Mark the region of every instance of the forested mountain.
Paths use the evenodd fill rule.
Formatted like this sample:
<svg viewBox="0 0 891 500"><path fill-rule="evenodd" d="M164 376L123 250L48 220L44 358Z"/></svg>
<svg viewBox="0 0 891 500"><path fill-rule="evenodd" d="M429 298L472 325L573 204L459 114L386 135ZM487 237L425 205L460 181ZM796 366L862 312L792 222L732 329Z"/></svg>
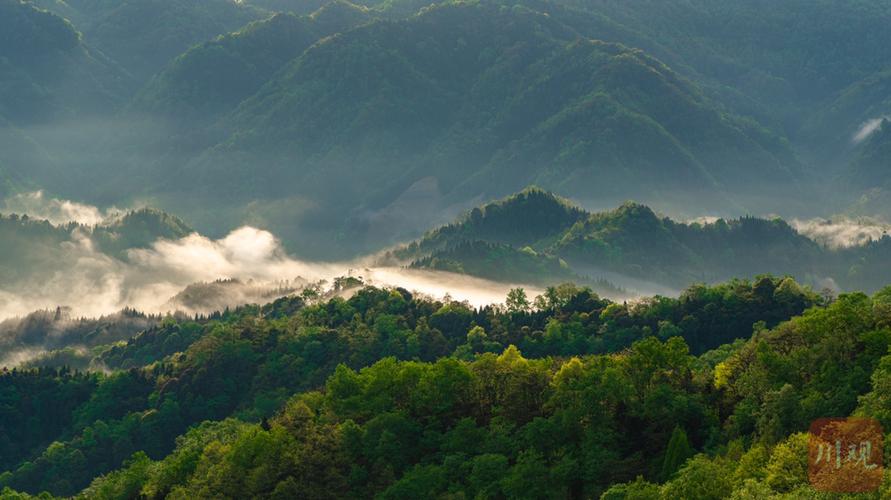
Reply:
<svg viewBox="0 0 891 500"><path fill-rule="evenodd" d="M888 425L885 408L889 341L888 290L869 297L858 292L825 301L793 282L765 277L753 282L737 281L716 287L693 286L678 299L657 298L633 304L610 303L584 289L568 286L550 289L532 307L518 289L504 308L471 309L460 303L423 300L403 290L362 289L352 297L309 304L296 297L198 320L172 318L124 343L99 350L99 360L131 369L102 374L49 368L3 371L0 377L5 412L0 436L3 495L18 499L12 489L88 498L191 497L413 498L446 494L511 498L714 498L786 495L790 498L822 498L808 481L806 457L808 422L825 414L870 416Z"/></svg>
<svg viewBox="0 0 891 500"><path fill-rule="evenodd" d="M752 116L785 134L814 166L825 167L826 154L843 147L862 122L887 112L888 94L884 74L891 64L891 55L871 49L891 42L891 35L883 28L891 19L891 8L884 2L873 1L844 3L795 0L778 5L762 0L736 1L695 0L686 2L650 2L643 0L616 2L601 0L568 0L557 4L588 13L590 18L577 20L574 25L594 27L601 34L597 38L621 41L647 50L686 76L700 82L707 92L735 111Z"/></svg>
<svg viewBox="0 0 891 500"><path fill-rule="evenodd" d="M147 315L131 309L127 309L97 318L76 317L70 308L58 307L54 310L36 311L23 317L7 319L0 323L0 348L2 352L0 364L12 366L24 364L31 366L66 366L84 369L91 367L89 363L98 352L91 352L93 348L105 349L116 342L125 341L142 332L159 324L163 318L159 316ZM42 358L44 353L51 353Z"/></svg>
<svg viewBox="0 0 891 500"><path fill-rule="evenodd" d="M621 286L620 277L631 277L670 287L681 288L692 282L716 282L735 277L753 277L760 274L790 275L819 287L835 284L843 288L876 290L891 278L884 263L891 250L891 239L886 236L861 246L834 249L826 247L799 233L783 220L748 217L710 222L682 223L658 215L647 206L630 202L608 212L588 213L553 194L531 187L518 194L473 210L456 222L431 231L421 239L390 252L389 256L417 267L447 270L509 281L513 275L521 275L529 282L555 283L568 276L606 279Z"/></svg>
<svg viewBox="0 0 891 500"><path fill-rule="evenodd" d="M164 67L167 63L194 45L235 30L254 20L268 16L267 12L243 3L230 0L90 0L50 1L44 0L38 4L68 18L78 27L87 42L115 61L138 82L142 82Z"/></svg>
<svg viewBox="0 0 891 500"><path fill-rule="evenodd" d="M432 230L422 239L397 252L400 257L414 257L444 249L466 240L481 240L492 243L499 243L514 246L529 246L540 249L551 245L576 223L585 219L588 214L570 202L555 195L537 188L529 188L517 194L473 209L462 219L454 223Z"/></svg>
<svg viewBox="0 0 891 500"><path fill-rule="evenodd" d="M441 499L838 499L819 490L808 470L810 423L825 417L868 417L891 429L891 62L891 4L886 0L91 0L0 0L0 292L0 499L268 498ZM891 474L875 469L876 489L849 499L891 498ZM858 461L891 463L887 434Z"/></svg>
<svg viewBox="0 0 891 500"><path fill-rule="evenodd" d="M268 19L252 23L240 30L194 47L180 56L139 94L132 105L132 111L167 117L169 121L183 128L205 124L213 118L232 110L241 102L255 93L285 64L298 56L308 47L320 39L343 30L368 19L365 12L353 6L338 3L330 5L312 16L298 17L292 14L278 14ZM330 10L339 11L330 15L323 14ZM327 19L324 24L317 19Z"/></svg>
<svg viewBox="0 0 891 500"><path fill-rule="evenodd" d="M120 99L119 90L125 79L110 62L84 44L80 33L66 20L18 0L4 0L0 5L0 69L0 90L2 94L0 101L0 115L14 124L22 126L44 123L57 119L70 118L85 113L93 113L113 105Z"/></svg>
<svg viewBox="0 0 891 500"><path fill-rule="evenodd" d="M644 370L650 361L681 377L694 374L663 363L683 360L688 370L706 370L671 392L688 403L676 407L690 422L670 412L657 419L628 400L636 417L613 414L620 427L606 427L618 433L646 425L639 444L625 448L609 440L597 447L623 464L612 476L591 476L583 481L593 494L613 481L645 474L662 462L661 453L675 424L689 427L695 447L720 446L722 439L708 433L718 422L708 375L716 363L742 347L740 342L696 361L687 354L687 341L697 353L750 334L753 322L766 329L822 301L792 281L766 278L753 282L738 281L715 287L694 286L678 299L658 298L634 304L612 303L583 288L567 285L550 289L531 306L520 290L513 291L506 310L490 307L472 309L462 303L418 298L403 290L362 289L348 299L323 301L294 297L198 319L171 318L126 342L95 349L98 364L131 368L106 375L73 373L65 368L0 372L5 407L0 443L4 448L0 486L72 496L88 485L91 479L126 464L127 470L96 480L83 496L118 498L136 495L241 496L270 495L281 480L314 498L343 496L346 488L364 499L414 477L413 466L437 466L448 456L466 461L486 452L500 454L505 470L519 462L530 444L519 435L544 437L565 414L550 421L551 382L567 357L611 352L632 346L629 366ZM227 429L273 429L285 418L308 425L326 397L339 398L327 412L333 426L350 417L357 426L353 443L332 426L324 445L314 441L279 465L267 478L244 482L245 474L232 474L229 486L188 484L217 477L206 471L210 439L230 439ZM286 447L317 436L315 432L301 432L297 442L283 433L271 435L242 467L265 466L267 446ZM412 384L400 392L396 388L420 381L425 389L404 403L387 393L415 394ZM193 424L232 416L240 420L202 424L185 438L173 440ZM630 399L625 378L618 378L614 403ZM585 364L621 363L620 355L585 358ZM867 298L854 297L824 315L846 312L850 302L863 306ZM500 447L488 448L486 435L500 428ZM636 445L652 447L647 459L632 459ZM327 385L327 395L291 396ZM381 370L388 372L389 382L364 380ZM476 378L486 374L500 380L498 388ZM159 460L173 452L167 459L147 471L148 459ZM306 471L319 467L326 474L293 472L291 467ZM352 462L352 480L340 467ZM418 487L438 489L438 480ZM559 432L569 441L581 434ZM486 481L501 483L498 473ZM875 359L862 358L868 369ZM29 399L16 396L27 390Z"/></svg>
<svg viewBox="0 0 891 500"><path fill-rule="evenodd" d="M44 87L27 101L28 114L59 111L81 125L52 133L22 130L16 122L2 129L8 158L2 158L5 190L46 186L61 194L107 205L146 198L190 219L205 232L224 233L234 220L264 225L283 237L292 249L313 257L328 256L333 242L346 257L410 237L481 200L508 194L532 182L603 208L631 198L672 213L718 212L723 215L844 211L865 192L848 178L843 166L858 159L860 146L852 141L866 124L889 114L888 56L869 49L887 42L888 7L875 0L857 3L797 2L769 9L761 0L670 3L578 1L448 2L429 8L415 2L251 2L166 0L34 2L57 16L8 0L3 5L60 22L69 31L44 27L58 41L73 40L90 59L74 66L91 80L64 78L65 86ZM884 209L884 193L871 190L856 212L872 216ZM105 119L89 122L83 110L99 107ZM11 32L41 23L16 21ZM16 51L13 40L0 50Z"/></svg>
<svg viewBox="0 0 891 500"><path fill-rule="evenodd" d="M505 194L533 181L569 194L609 200L618 192L643 199L674 200L694 192L714 203L730 197L767 196L772 187L794 182L799 166L783 142L753 123L722 111L693 84L639 50L583 38L577 30L538 11L487 4L443 4L405 20L372 23L320 41L279 71L266 85L225 116L195 143L205 151L164 177L163 184L147 188L171 203L211 203L218 192L244 203L259 199L320 206L301 215L316 224L353 214L350 228L358 231L414 185L433 182L431 209L465 202L477 195ZM176 193L184 186L198 186L207 196L185 198ZM289 239L291 229L278 220L275 229ZM144 170L136 163L121 182ZM265 165L262 169L246 168L246 160ZM370 235L379 242L389 235Z"/></svg>
<svg viewBox="0 0 891 500"><path fill-rule="evenodd" d="M198 154L207 146L209 126L222 116L232 111L244 100L255 94L283 66L298 56L311 45L321 39L369 19L367 12L345 2L333 2L309 16L299 17L293 14L277 14L267 19L249 24L240 30L194 47L178 57L139 92L123 114L130 119L130 125L118 131L108 146L116 151L119 159L130 158L132 167L122 181L126 187L137 183L143 186L157 184L160 175L177 175L172 169L185 159Z"/></svg>
<svg viewBox="0 0 891 500"><path fill-rule="evenodd" d="M12 187L35 186L42 182L72 181L71 173L42 143L46 137L53 135L53 124L72 121L76 118L88 119L122 102L121 92L128 82L127 77L101 54L85 46L79 32L66 20L18 0L2 0L0 4L0 196L7 194Z"/></svg>

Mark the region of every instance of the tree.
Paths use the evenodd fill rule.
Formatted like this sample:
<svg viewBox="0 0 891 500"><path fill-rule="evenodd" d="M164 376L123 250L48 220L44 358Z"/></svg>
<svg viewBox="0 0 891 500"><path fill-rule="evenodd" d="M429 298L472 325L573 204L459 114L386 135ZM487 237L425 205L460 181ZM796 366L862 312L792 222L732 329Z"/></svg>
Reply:
<svg viewBox="0 0 891 500"><path fill-rule="evenodd" d="M676 499L718 500L728 497L732 491L731 475L732 467L722 459L711 459L704 455L698 455L688 461L677 473L674 479L664 486L662 492L662 498Z"/></svg>
<svg viewBox="0 0 891 500"><path fill-rule="evenodd" d="M516 463L510 470L502 483L503 490L508 498L526 498L530 499L564 497L566 494L560 494L560 486L552 483L548 467L541 454L531 450L527 450L520 453Z"/></svg>
<svg viewBox="0 0 891 500"><path fill-rule="evenodd" d="M469 483L475 492L477 497L488 498L496 498L500 496L501 492L501 482L505 476L509 467L508 460L504 455L496 454L485 454L477 456L473 459L469 479Z"/></svg>
<svg viewBox="0 0 891 500"><path fill-rule="evenodd" d="M661 476L663 481L667 481L684 463L688 459L694 455L694 450L690 445L685 431L680 426L676 426L673 431L667 447L663 461Z"/></svg>
<svg viewBox="0 0 891 500"><path fill-rule="evenodd" d="M790 491L808 481L808 435L804 433L798 433L791 436L785 441L774 448L766 468L766 482L774 490L781 493Z"/></svg>
<svg viewBox="0 0 891 500"><path fill-rule="evenodd" d="M660 496L660 489L658 485L645 481L642 476L638 476L634 482L616 485L609 488L600 498L600 500L647 500L658 499Z"/></svg>
<svg viewBox="0 0 891 500"><path fill-rule="evenodd" d="M522 288L514 288L509 291L506 298L505 305L509 313L525 313L529 311L531 307L531 304L524 289Z"/></svg>

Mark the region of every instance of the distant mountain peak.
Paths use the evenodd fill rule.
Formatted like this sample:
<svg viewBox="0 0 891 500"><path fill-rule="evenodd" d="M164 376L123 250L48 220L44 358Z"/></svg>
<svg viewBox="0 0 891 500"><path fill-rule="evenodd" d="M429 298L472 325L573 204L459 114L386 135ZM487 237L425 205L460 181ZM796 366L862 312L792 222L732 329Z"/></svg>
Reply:
<svg viewBox="0 0 891 500"><path fill-rule="evenodd" d="M136 209L130 210L104 225L107 227L118 228L125 228L139 226L151 226L168 228L173 232L185 235L194 231L181 218L159 209L150 207L144 207Z"/></svg>

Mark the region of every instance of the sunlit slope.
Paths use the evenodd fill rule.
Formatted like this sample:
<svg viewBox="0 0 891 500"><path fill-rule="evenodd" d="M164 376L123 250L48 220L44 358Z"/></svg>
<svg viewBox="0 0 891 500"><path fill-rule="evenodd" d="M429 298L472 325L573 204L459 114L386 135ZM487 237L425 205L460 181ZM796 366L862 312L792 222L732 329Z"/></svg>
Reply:
<svg viewBox="0 0 891 500"><path fill-rule="evenodd" d="M679 222L658 214L645 205L628 201L614 210L593 213L582 210L563 199L537 188L529 188L517 194L473 210L453 223L428 232L424 237L389 254L393 258L411 262L414 267L443 269L509 280L512 274L551 283L565 280L567 276L603 278L622 286L618 276L680 289L692 282L714 282L737 277L754 277L761 274L790 275L816 287L837 286L847 289L877 289L891 277L884 262L891 256L891 238L884 237L861 246L833 249L821 245L797 231L782 219L749 217L703 222Z"/></svg>
<svg viewBox="0 0 891 500"><path fill-rule="evenodd" d="M240 30L193 47L177 58L156 78L142 90L131 107L131 111L162 116L180 123L183 128L230 111L242 101L255 93L284 65L301 54L304 50L319 39L347 28L353 23L362 23L364 12L356 8L355 17L344 16L343 23L339 24L333 20L323 25L310 16L299 17L292 14L278 14L268 19L253 23Z"/></svg>

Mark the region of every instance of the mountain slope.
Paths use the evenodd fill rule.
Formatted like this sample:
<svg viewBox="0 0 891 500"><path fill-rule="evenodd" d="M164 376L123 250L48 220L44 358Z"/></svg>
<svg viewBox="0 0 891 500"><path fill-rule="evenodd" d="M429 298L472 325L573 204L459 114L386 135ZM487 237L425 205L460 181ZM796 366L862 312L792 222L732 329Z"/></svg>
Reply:
<svg viewBox="0 0 891 500"><path fill-rule="evenodd" d="M284 65L301 54L306 48L320 39L363 22L369 19L364 11L345 2L334 2L311 16L298 17L292 14L277 14L268 19L252 23L240 30L193 47L178 57L137 95L129 112L165 117L182 128L199 124L235 108L240 102L254 94Z"/></svg>
<svg viewBox="0 0 891 500"><path fill-rule="evenodd" d="M299 199L316 209L307 214L301 229L312 223L338 235L346 230L332 222L351 216L348 227L361 228L370 214L384 209L419 183L432 179L437 189L429 198L435 211L465 203L473 198L507 194L533 182L569 194L617 203L626 198L688 200L692 192L704 203L724 202L731 191L735 198L768 197L769 186L791 183L798 166L788 149L758 126L720 110L692 84L644 53L623 46L583 39L577 31L535 10L490 4L455 4L432 8L403 21L377 22L322 40L276 73L273 79L202 135L206 150L188 162L176 157L182 169L164 176L177 182L147 187L151 193L162 192L175 212L192 214L186 203L213 203L220 195L241 202ZM298 231L293 219L273 229L291 242ZM186 199L178 193L183 185L201 186L202 194ZM369 246L393 237L381 233Z"/></svg>
<svg viewBox="0 0 891 500"><path fill-rule="evenodd" d="M861 128L867 135L852 148L851 159L843 170L836 176L842 188L847 188L852 192L847 199L849 204L848 212L854 215L876 216L882 221L891 207L891 121L887 117L872 119Z"/></svg>
<svg viewBox="0 0 891 500"><path fill-rule="evenodd" d="M213 144L211 130L214 121L235 109L241 102L257 92L280 69L320 39L370 20L368 12L344 0L327 3L311 15L276 14L264 20L254 22L238 30L194 46L175 59L145 85L124 110L121 120L127 124L112 131L103 147L104 168L94 169L101 192L91 194L113 202L122 191L130 193L157 184L159 178L175 175L175 168ZM118 177L118 182L108 183L106 178Z"/></svg>
<svg viewBox="0 0 891 500"><path fill-rule="evenodd" d="M502 243L510 245L528 245L534 248L546 247L573 225L587 216L585 212L569 202L541 189L530 187L517 194L472 210L464 217L453 223L433 230L422 239L409 245L398 253L401 258L407 258L453 246L463 241L481 239L491 243Z"/></svg>
<svg viewBox="0 0 891 500"><path fill-rule="evenodd" d="M25 125L44 123L52 119L71 117L76 113L93 112L111 106L122 97L118 93L122 78L110 64L85 46L78 31L66 20L19 0L3 0L0 4L0 103L0 115L16 124Z"/></svg>
<svg viewBox="0 0 891 500"><path fill-rule="evenodd" d="M866 138L858 149L847 173L848 180L863 189L876 188L882 188L887 189L891 188L891 120L885 118L875 125L875 130Z"/></svg>
<svg viewBox="0 0 891 500"><path fill-rule="evenodd" d="M92 122L120 104L130 81L116 66L84 43L80 34L67 20L18 0L1 0L0 5L0 161L6 174L0 178L0 184L16 183L21 187L30 186L57 189L77 183L76 175L59 156L78 156L81 148L70 148L69 138L79 129L90 129ZM69 130L59 125L77 123L79 127Z"/></svg>
<svg viewBox="0 0 891 500"><path fill-rule="evenodd" d="M646 49L686 75L699 81L732 108L771 121L795 139L804 115L823 112L823 104L836 98L839 92L874 73L887 70L890 60L888 54L873 49L891 43L891 36L884 27L891 21L891 9L886 2L874 0L854 3L822 2L795 0L778 5L762 0L694 0L680 3L639 0L616 2L605 0L569 0L561 4L609 21L632 31L637 38L636 46Z"/></svg>
<svg viewBox="0 0 891 500"><path fill-rule="evenodd" d="M4 426L0 428L0 487L62 495L87 498L204 496L211 498L421 498L426 494L476 497L481 492L509 492L503 498L564 498L572 488L583 498L595 498L612 483L658 472L672 429L684 424L697 447L744 437L755 442L777 425L740 423L728 414L744 417L771 400L773 387L795 386L800 394L815 394L807 415L848 414L857 404L857 395L867 393L869 376L888 349L888 336L881 331L883 301L854 293L823 309L817 296L789 279L762 278L754 282L738 280L715 287L695 286L678 298L656 297L632 303L611 302L577 286L549 290L532 311L520 302L517 308L470 308L459 302L419 297L401 289L362 288L351 297L308 303L294 296L203 318L170 318L124 343L97 349L96 360L120 370L103 376L48 369L0 373L5 392ZM753 403L726 407L715 395L716 372L735 390L721 395L732 402L745 397ZM848 377L813 369L841 356ZM752 341L741 340L695 359L689 355L752 336L752 324L760 325ZM618 472L607 474L566 474L565 469L602 471L604 461ZM775 374L764 367L777 361L790 368ZM698 498L694 493L665 498ZM810 308L805 318L791 318ZM725 371L714 366L727 360ZM472 463L473 474L461 473Z"/></svg>
<svg viewBox="0 0 891 500"><path fill-rule="evenodd" d="M760 149L705 103L692 86L680 80L664 66L638 52L613 45L575 40L578 34L536 12L479 6L452 5L436 8L407 22L378 24L333 39L312 49L226 122L234 139L223 147L228 152L249 150L262 144L266 150L287 145L284 152L323 163L311 170L326 168L344 169L341 164L352 156L377 165L351 174L362 176L396 176L401 164L419 170L407 183L432 172L448 190L473 173L492 165L500 176L508 168L514 182L526 184L550 173L552 179L579 170L588 175L577 189L596 189L615 180L624 188L643 182L647 189L668 182L664 189L713 186L715 181L737 181L740 177L719 171L712 154L729 149L744 154ZM767 153L748 167L778 164ZM781 172L767 168L758 173L782 178ZM336 138L343 134L352 140L343 145ZM646 154L641 151L643 143L650 145ZM602 183L591 178L603 175Z"/></svg>
<svg viewBox="0 0 891 500"><path fill-rule="evenodd" d="M517 274L532 282L554 284L568 279L612 282L632 291L660 286L679 289L693 282L716 282L735 277L753 277L764 274L791 275L804 282L819 287L834 285L846 289L876 289L891 279L888 269L881 263L891 256L891 238L886 236L861 246L835 249L824 247L798 232L783 220L748 217L704 223L682 223L660 216L647 206L628 202L611 211L592 213L584 211L549 193L531 187L519 194L474 210L454 223L431 231L422 238L388 253L386 257L415 267L443 269L508 281Z"/></svg>
<svg viewBox="0 0 891 500"><path fill-rule="evenodd" d="M145 81L170 61L193 45L235 30L250 22L267 16L268 12L243 3L230 0L127 0L119 2L84 0L75 0L68 6L76 12L73 20L84 34L86 41L118 63L139 82Z"/></svg>

